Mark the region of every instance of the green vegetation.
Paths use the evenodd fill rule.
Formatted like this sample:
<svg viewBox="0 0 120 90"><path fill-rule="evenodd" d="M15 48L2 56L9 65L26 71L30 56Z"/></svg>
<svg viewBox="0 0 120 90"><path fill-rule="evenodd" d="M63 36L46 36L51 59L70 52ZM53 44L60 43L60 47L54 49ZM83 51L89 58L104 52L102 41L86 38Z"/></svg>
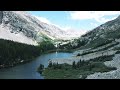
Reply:
<svg viewBox="0 0 120 90"><path fill-rule="evenodd" d="M117 42L108 46L105 46L104 48L94 51L90 51L82 53L83 54L78 53L77 56L87 55L88 54L97 52L106 50L112 47L114 47L114 46L119 44L119 42ZM114 48L114 50L120 50L119 46L118 48L116 48L118 47Z"/></svg>
<svg viewBox="0 0 120 90"><path fill-rule="evenodd" d="M88 60L90 61L88 62L100 62L111 61L113 59L111 58L115 56L113 55L108 55L110 56L106 55L104 56L97 57L93 59Z"/></svg>
<svg viewBox="0 0 120 90"><path fill-rule="evenodd" d="M98 38L95 39L90 41L91 42L84 47L85 48L93 48L93 49L103 46L112 42L112 40L110 40L98 37Z"/></svg>
<svg viewBox="0 0 120 90"><path fill-rule="evenodd" d="M62 52L66 52L71 53L75 51L76 50L71 49L67 50L68 49L58 49L55 51Z"/></svg>
<svg viewBox="0 0 120 90"><path fill-rule="evenodd" d="M50 62L47 69L46 67L45 69L42 73L42 74L45 78L46 79L85 79L87 76L88 75L92 74L96 72L107 72L112 70L116 70L116 68L114 67L109 67L105 66L103 62L112 60L113 55L109 55L111 56L103 56L89 60L90 61L86 61L82 60L84 61L81 60L76 63L75 60L72 65L66 64L61 64L55 63L57 64ZM39 73L39 70L38 71Z"/></svg>
<svg viewBox="0 0 120 90"><path fill-rule="evenodd" d="M81 54L78 53L77 56L87 55L88 54L96 52L97 51L88 51L90 52L85 52Z"/></svg>
<svg viewBox="0 0 120 90"><path fill-rule="evenodd" d="M73 42L77 43L76 42L79 44L76 46L71 48L78 48L82 49L93 48L93 49L106 45L110 43L113 43L111 42L116 40L114 39L120 39L120 28L115 28L115 30L103 30L103 32L101 33L96 33L99 31L96 29L92 31L89 31L89 32L81 36L81 38L84 38L84 42L81 42L79 37L79 39L75 39ZM102 36L104 37L101 37Z"/></svg>
<svg viewBox="0 0 120 90"><path fill-rule="evenodd" d="M70 42L66 44L62 45L59 45L59 49L70 50L68 49L72 50L80 47L85 45L86 44L86 40L82 41L81 41L78 39L74 39L74 42ZM77 45L75 45L73 44L77 43Z"/></svg>
<svg viewBox="0 0 120 90"><path fill-rule="evenodd" d="M44 65L40 64L40 66L38 68L40 74L42 74L44 67Z"/></svg>
<svg viewBox="0 0 120 90"><path fill-rule="evenodd" d="M41 42L41 45L39 46L28 45L26 44L15 42L8 40L6 40L0 39L0 68L9 67L15 66L15 65L27 62L32 60L38 56L39 56L45 52L52 49L55 49L54 45L52 43L48 42Z"/></svg>
<svg viewBox="0 0 120 90"><path fill-rule="evenodd" d="M94 45L94 48L93 48L94 49L94 48L97 48L105 45L110 43L112 43L112 40L104 40L104 42L100 42L99 41ZM99 42L99 43L98 42Z"/></svg>
<svg viewBox="0 0 120 90"><path fill-rule="evenodd" d="M80 56L82 54L78 53L77 56Z"/></svg>
<svg viewBox="0 0 120 90"><path fill-rule="evenodd" d="M120 37L120 28L117 29L112 31L110 31L105 34L106 36L106 38L114 38L119 39Z"/></svg>
<svg viewBox="0 0 120 90"><path fill-rule="evenodd" d="M40 50L40 52L46 52L50 50L55 50L56 49L52 42L50 41L44 41L38 44L40 45L38 46Z"/></svg>
<svg viewBox="0 0 120 90"><path fill-rule="evenodd" d="M113 51L114 50L120 50L120 47L114 47Z"/></svg>
<svg viewBox="0 0 120 90"><path fill-rule="evenodd" d="M119 44L119 42L117 42L115 43L110 45L102 49L101 49L97 51L101 51L109 49L109 48L114 47L114 46Z"/></svg>
<svg viewBox="0 0 120 90"><path fill-rule="evenodd" d="M114 54L119 54L120 52L120 51L118 51Z"/></svg>

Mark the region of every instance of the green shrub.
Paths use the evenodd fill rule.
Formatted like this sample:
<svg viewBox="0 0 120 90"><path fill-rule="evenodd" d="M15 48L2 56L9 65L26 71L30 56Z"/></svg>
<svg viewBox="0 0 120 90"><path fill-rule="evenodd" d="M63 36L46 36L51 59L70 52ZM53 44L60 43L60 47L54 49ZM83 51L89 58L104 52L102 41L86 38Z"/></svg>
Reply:
<svg viewBox="0 0 120 90"><path fill-rule="evenodd" d="M40 64L40 66L38 67L38 71L41 75L42 74L44 67L44 65Z"/></svg>
<svg viewBox="0 0 120 90"><path fill-rule="evenodd" d="M120 51L118 51L114 54L119 54L120 52Z"/></svg>
<svg viewBox="0 0 120 90"><path fill-rule="evenodd" d="M80 56L80 53L78 53L77 56Z"/></svg>

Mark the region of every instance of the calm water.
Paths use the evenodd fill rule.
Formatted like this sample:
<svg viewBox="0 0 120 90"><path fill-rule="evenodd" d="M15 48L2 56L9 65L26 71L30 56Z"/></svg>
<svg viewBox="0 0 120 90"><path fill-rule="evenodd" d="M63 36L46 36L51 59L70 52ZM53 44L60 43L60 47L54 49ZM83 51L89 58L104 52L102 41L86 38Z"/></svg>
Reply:
<svg viewBox="0 0 120 90"><path fill-rule="evenodd" d="M0 79L43 79L43 76L42 76L36 71L38 66L41 64L43 64L46 68L48 65L48 60L54 58L63 58L67 57L65 58L72 56L72 53L59 52L55 52L53 53L45 54L40 56L37 58L35 58L37 59L26 64L16 66L12 68L6 69L0 69Z"/></svg>

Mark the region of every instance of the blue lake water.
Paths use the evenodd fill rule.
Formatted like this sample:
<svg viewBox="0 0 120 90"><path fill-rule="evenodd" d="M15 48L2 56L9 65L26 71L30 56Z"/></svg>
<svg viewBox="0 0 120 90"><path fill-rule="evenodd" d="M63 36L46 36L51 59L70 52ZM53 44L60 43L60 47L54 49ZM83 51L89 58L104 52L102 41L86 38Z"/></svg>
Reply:
<svg viewBox="0 0 120 90"><path fill-rule="evenodd" d="M37 60L34 60L28 63L16 66L11 68L1 69L0 70L0 79L44 79L44 77L42 76L36 71L40 64L43 64L46 68L48 65L48 61L49 59L58 58L64 58L71 57L72 55L72 53L60 52L56 52L52 53L46 54L40 56L35 59Z"/></svg>

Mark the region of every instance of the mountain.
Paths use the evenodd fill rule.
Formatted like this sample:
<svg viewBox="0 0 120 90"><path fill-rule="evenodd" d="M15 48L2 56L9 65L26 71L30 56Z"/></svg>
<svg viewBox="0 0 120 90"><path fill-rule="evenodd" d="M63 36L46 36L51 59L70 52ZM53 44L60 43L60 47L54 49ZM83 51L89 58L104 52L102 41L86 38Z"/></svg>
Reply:
<svg viewBox="0 0 120 90"><path fill-rule="evenodd" d="M43 41L44 40L55 40L59 39L59 40L63 39L61 40L71 39L72 35L74 35L66 32L67 31L62 30L59 28L53 25L52 25L45 23L42 22L33 16L24 11L0 11L0 38L11 40L23 43L35 45L38 45L38 43ZM71 38L67 38L68 37L69 37Z"/></svg>
<svg viewBox="0 0 120 90"><path fill-rule="evenodd" d="M76 49L77 47L78 52L76 51L77 53L81 53L82 55L83 51L86 55L87 54L91 53L95 51L96 52L107 50L117 49L116 48L119 50L120 43L119 45L120 39L120 17L119 15L116 19L109 21L97 27L92 30L91 30L85 34L78 38L74 39L73 39L68 43L64 45L61 45L60 48L69 49Z"/></svg>
<svg viewBox="0 0 120 90"><path fill-rule="evenodd" d="M86 77L86 79L120 79L120 17L119 15L116 19L109 21L99 26L83 35L80 38L72 40L71 42L66 44L66 45L61 46L60 48L69 50L70 49L74 49L75 53L74 51L73 55L74 53L73 57L61 59L52 59L51 61L54 63L62 64L65 63L72 65L74 61L77 63L80 61L82 61L86 62L85 67L85 69L83 69L83 72L80 74ZM88 71L86 70L84 70L90 65L92 65L92 68L90 67ZM93 72L91 73L87 73L85 74L86 71L89 72ZM112 68L114 69L109 69ZM81 68L82 69L82 65ZM89 61L89 64L88 63ZM104 67L106 68L103 68Z"/></svg>
<svg viewBox="0 0 120 90"><path fill-rule="evenodd" d="M119 15L116 19L109 21L95 28L96 29L91 30L85 34L83 35L79 38L77 39L75 39L70 43L73 44L73 46L77 46L81 49L88 48L95 48L106 44L114 42L115 40L119 40L120 36L120 17ZM84 41L84 45L83 43Z"/></svg>
<svg viewBox="0 0 120 90"><path fill-rule="evenodd" d="M88 45L86 46L88 46L94 42L94 44L97 44L98 42L101 43L105 42L106 40L106 42L109 41L114 41L115 39L119 39L120 37L120 16L117 17L117 18L111 21L109 21L104 24L103 24L96 28L86 34L81 37L85 39L89 42L87 42Z"/></svg>
<svg viewBox="0 0 120 90"><path fill-rule="evenodd" d="M69 36L65 36L69 39L73 39L77 38L86 33L86 31L84 30L78 30L72 29L68 29L64 31L68 34L66 35L71 35Z"/></svg>

